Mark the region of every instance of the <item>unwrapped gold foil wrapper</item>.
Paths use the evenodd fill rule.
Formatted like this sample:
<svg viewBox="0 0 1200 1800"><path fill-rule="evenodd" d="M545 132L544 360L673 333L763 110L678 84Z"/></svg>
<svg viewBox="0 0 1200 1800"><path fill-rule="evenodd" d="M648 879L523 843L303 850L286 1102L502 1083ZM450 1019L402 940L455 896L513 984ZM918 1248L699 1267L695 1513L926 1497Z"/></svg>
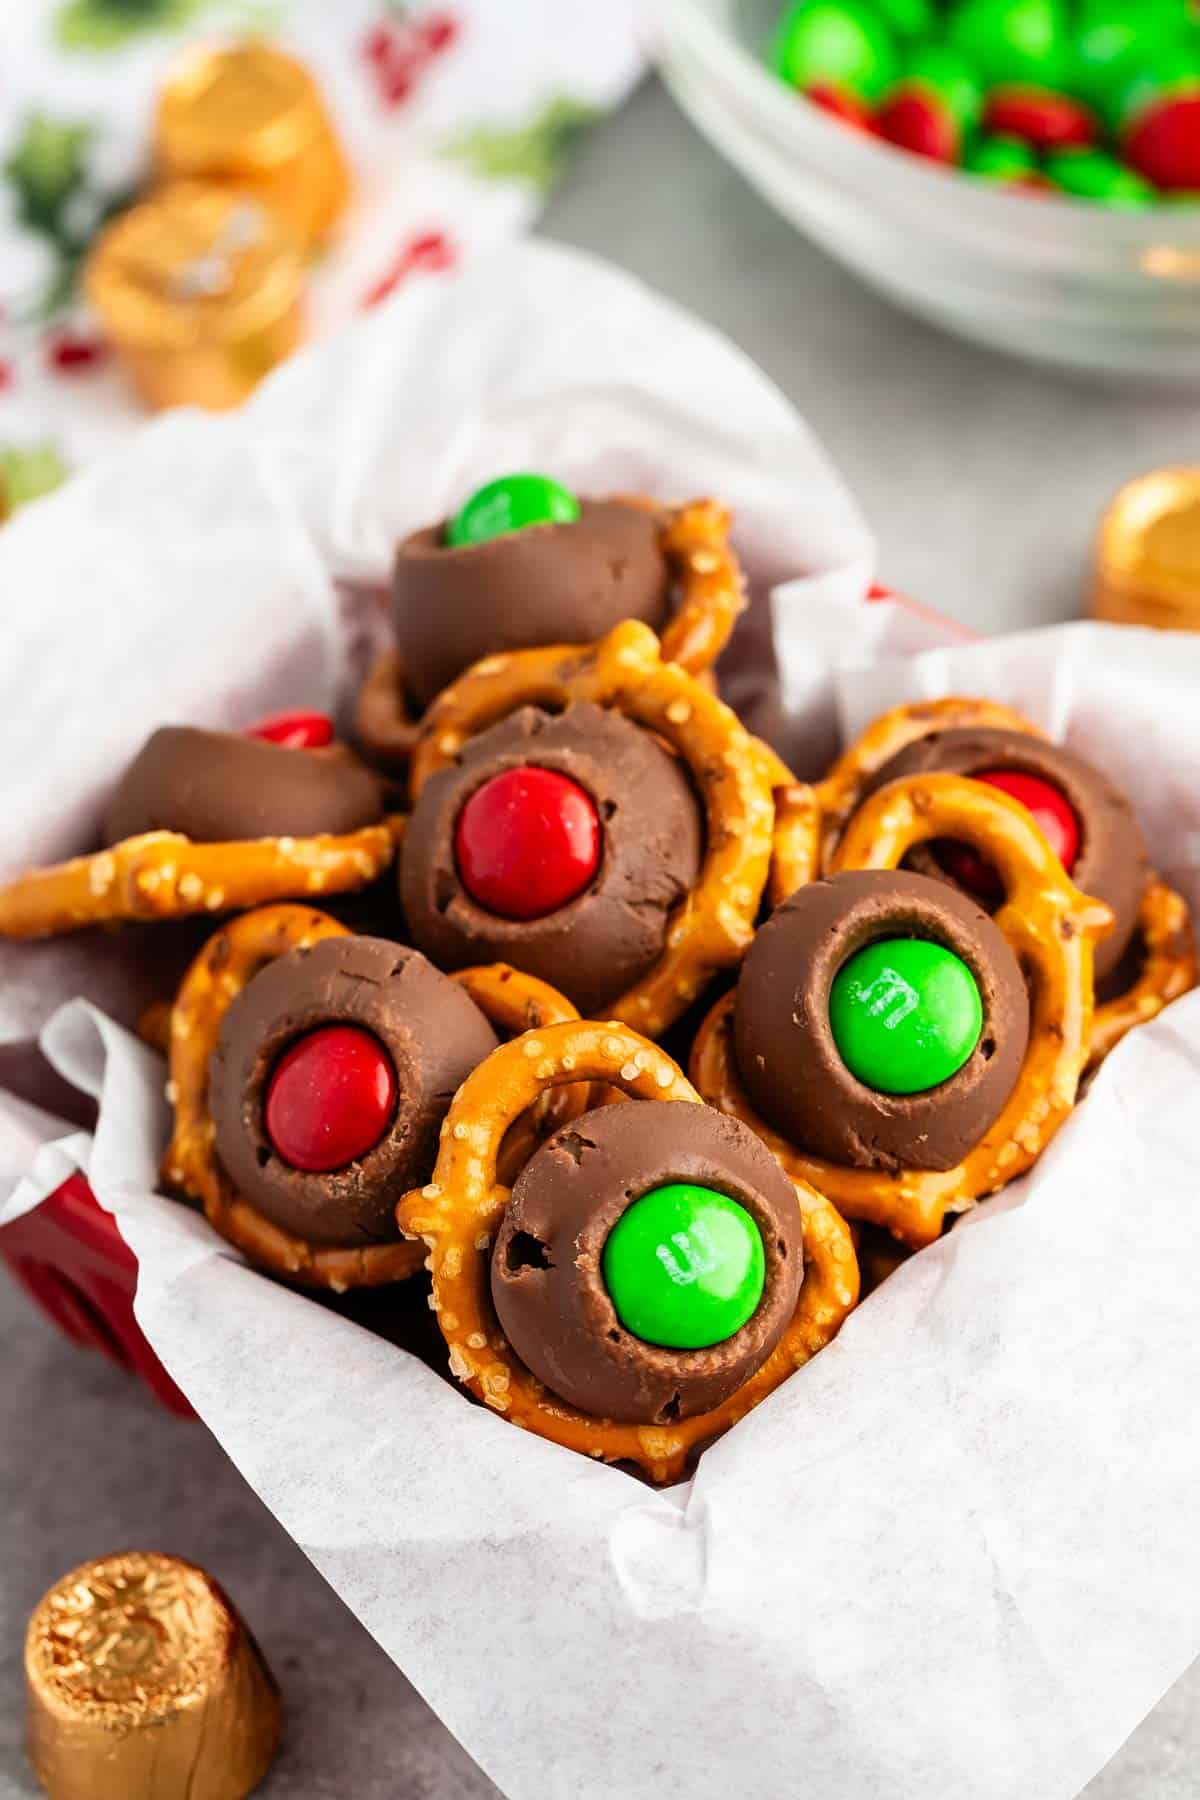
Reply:
<svg viewBox="0 0 1200 1800"><path fill-rule="evenodd" d="M52 1800L239 1800L263 1779L278 1748L281 1715L278 1691L255 1643L219 1587L202 1570L177 1558L153 1552L126 1552L85 1564L62 1578L40 1601L29 1623L25 1651L28 1753L35 1773Z"/></svg>
<svg viewBox="0 0 1200 1800"><path fill-rule="evenodd" d="M163 179L200 178L233 185L253 195L287 222L303 246L311 248L326 236L345 209L351 192L348 168L318 88L303 64L267 42L254 41L233 47L192 50L169 75L161 92L155 128L155 163Z"/></svg>
<svg viewBox="0 0 1200 1800"><path fill-rule="evenodd" d="M1157 470L1130 483L1118 493L1105 514L1097 534L1089 609L1093 617L1109 621L1173 629L1200 629L1200 467L1173 467Z"/></svg>
<svg viewBox="0 0 1200 1800"><path fill-rule="evenodd" d="M93 245L85 271L85 289L115 349L146 401L153 407L189 404L220 410L241 404L263 376L296 347L302 335L303 254L285 226L260 202L236 190L202 182L181 182L162 188L115 219Z"/></svg>

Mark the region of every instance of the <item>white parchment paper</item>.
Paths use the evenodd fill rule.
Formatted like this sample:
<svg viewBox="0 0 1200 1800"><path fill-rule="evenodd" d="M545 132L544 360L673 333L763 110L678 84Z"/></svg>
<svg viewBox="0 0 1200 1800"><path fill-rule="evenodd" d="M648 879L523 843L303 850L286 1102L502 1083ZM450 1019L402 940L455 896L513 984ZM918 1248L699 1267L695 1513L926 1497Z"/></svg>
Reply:
<svg viewBox="0 0 1200 1800"><path fill-rule="evenodd" d="M663 1494L529 1436L464 1401L416 1360L250 1271L196 1217L150 1192L165 1128L161 1064L94 1002L124 1018L139 963L107 940L0 953L0 1041L41 1037L55 1068L101 1102L96 1134L36 1147L54 1128L28 1101L0 1103L0 1174L23 1167L9 1210L29 1205L79 1160L141 1261L138 1314L151 1343L244 1474L375 1636L513 1800L765 1797L769 1800L1070 1800L1200 1649L1200 1554L1194 1524L1200 1457L1200 1333L1196 1332L1194 1107L1200 1088L1200 996L1186 1000L1121 1047L1030 1179L899 1272L851 1318L838 1341L709 1452L692 1482ZM270 704L336 699L359 618L337 584L381 580L395 536L504 466L545 466L582 487L726 495L760 600L772 586L783 689L808 752L895 699L959 689L1007 698L1111 768L1137 794L1158 858L1195 896L1200 836L1200 643L1083 627L990 644L963 645L901 607L863 605L870 541L819 450L780 398L729 346L622 277L560 251L524 247L437 296L414 291L336 343L289 368L236 420L169 420L0 537L6 635L0 678L0 869L81 844L106 784L150 725L174 717L240 724Z"/></svg>

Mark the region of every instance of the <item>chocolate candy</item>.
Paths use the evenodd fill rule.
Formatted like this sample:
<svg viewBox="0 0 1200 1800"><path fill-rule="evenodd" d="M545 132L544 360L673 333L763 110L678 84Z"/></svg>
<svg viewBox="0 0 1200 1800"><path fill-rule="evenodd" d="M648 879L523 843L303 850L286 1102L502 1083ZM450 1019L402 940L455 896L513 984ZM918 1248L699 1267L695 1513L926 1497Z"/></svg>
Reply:
<svg viewBox="0 0 1200 1800"><path fill-rule="evenodd" d="M998 775L1029 777L1063 799L1057 828L1068 833L1063 847L1072 850L1069 833L1074 828L1079 843L1069 872L1079 890L1109 904L1117 920L1113 932L1096 945L1095 976L1101 981L1120 960L1136 928L1138 910L1150 873L1148 853L1139 825L1127 801L1094 767L1068 750L1018 732L975 729L943 732L914 742L879 770L866 792L904 776L937 770L970 776L990 775L994 785L1002 785ZM913 864L931 875L943 872L947 851L940 846L936 856L922 849L914 853ZM1034 798L1041 790L1024 790ZM1018 784L1015 798L1023 798Z"/></svg>
<svg viewBox="0 0 1200 1800"><path fill-rule="evenodd" d="M210 1100L217 1156L239 1196L272 1222L317 1246L389 1241L397 1236L393 1211L397 1194L427 1179L436 1156L438 1131L454 1090L497 1044L496 1034L466 993L414 951L380 938L330 937L271 962L251 980L225 1013L210 1070Z"/></svg>
<svg viewBox="0 0 1200 1800"><path fill-rule="evenodd" d="M378 778L346 750L296 750L260 738L173 725L155 730L122 777L103 817L103 841L109 845L155 830L178 831L198 844L273 837L305 837L352 832L379 821L384 815L384 793Z"/></svg>
<svg viewBox="0 0 1200 1800"><path fill-rule="evenodd" d="M1010 770L981 771L975 779L1009 794L1030 812L1068 874L1074 870L1079 844L1079 821L1062 791L1039 777ZM938 849L937 860L956 881L984 901L997 904L1003 899L1003 887L996 871L968 846L951 844Z"/></svg>
<svg viewBox="0 0 1200 1800"><path fill-rule="evenodd" d="M165 1800L174 1795L195 1800L240 1800L263 1782L280 1744L281 1714L279 1690L251 1633L217 1583L196 1565L158 1552L127 1550L80 1565L59 1579L40 1600L30 1619L25 1642L26 1726L29 1758L42 1789L55 1800Z"/></svg>
<svg viewBox="0 0 1200 1800"><path fill-rule="evenodd" d="M1200 188L1200 38L1183 36L1167 40L1136 57L1137 71L1120 100L1120 114L1126 155L1134 170L1161 190L1186 193Z"/></svg>
<svg viewBox="0 0 1200 1800"><path fill-rule="evenodd" d="M530 1160L516 1182L492 1254L492 1296L501 1325L516 1354L556 1395L595 1417L659 1425L707 1411L739 1388L770 1354L794 1313L803 1276L803 1237L795 1191L765 1147L745 1126L706 1107L689 1103L644 1101L600 1107L555 1134ZM674 1341L655 1343L647 1329Z"/></svg>
<svg viewBox="0 0 1200 1800"><path fill-rule="evenodd" d="M860 1083L889 1095L923 1092L950 1079L973 1054L982 1032L983 1010L977 982L965 962L943 946L919 938L878 939L856 953L840 968L830 991L829 1018L834 1042L843 1061Z"/></svg>
<svg viewBox="0 0 1200 1800"><path fill-rule="evenodd" d="M734 1008L734 1044L738 1069L755 1109L796 1147L843 1166L888 1169L948 1169L958 1164L999 1114L1015 1086L1029 1038L1029 1001L1020 968L1006 940L978 905L947 883L901 871L852 871L802 887L760 928L743 965ZM891 1093L859 1079L842 1053L830 1003L839 975L870 947L887 945L861 1003L867 1034L894 1019L901 1030L928 998L928 973L893 964L918 952L899 949L897 940L951 953L968 971L980 1004L980 1029L972 1034L969 1018L942 1041L932 1033L936 1053L922 1073L944 1076L936 1085ZM956 971L957 1011L969 995ZM878 1080L879 1050L863 1070ZM841 1036L849 1042L842 1013Z"/></svg>
<svg viewBox="0 0 1200 1800"><path fill-rule="evenodd" d="M448 544L444 522L419 531L400 543L394 567L392 609L394 633L409 698L421 710L471 664L491 654L548 644L593 642L625 618L636 618L658 629L666 622L671 606L671 576L661 547L659 522L650 510L620 501L581 501L576 522L547 522L458 547Z"/></svg>
<svg viewBox="0 0 1200 1800"><path fill-rule="evenodd" d="M983 88L970 62L951 45L932 43L918 46L906 60L903 74L889 93L876 121L880 133L898 146L945 164L959 161L965 139L978 123L983 107Z"/></svg>
<svg viewBox="0 0 1200 1800"><path fill-rule="evenodd" d="M295 710L272 715L261 720L246 730L245 735L278 745L288 749L311 749L326 748L333 742L335 734L332 720L326 715L318 712Z"/></svg>
<svg viewBox="0 0 1200 1800"><path fill-rule="evenodd" d="M305 264L302 247L281 216L248 193L222 185L190 180L166 182L106 225L87 250L84 285L88 299L103 324L105 336L146 403L153 407L190 405L222 410L240 405L269 370L295 351L303 332L302 298Z"/></svg>
<svg viewBox="0 0 1200 1800"><path fill-rule="evenodd" d="M771 64L782 79L803 92L814 86L840 88L869 101L879 101L897 76L897 54L892 34L876 7L863 0L795 0L779 19L770 53Z"/></svg>
<svg viewBox="0 0 1200 1800"><path fill-rule="evenodd" d="M1019 139L1000 136L981 136L966 149L962 165L971 173L1003 185L1023 186L1044 183L1035 154L1027 143Z"/></svg>
<svg viewBox="0 0 1200 1800"><path fill-rule="evenodd" d="M1087 146L1094 142L1098 134L1098 122L1091 110L1072 95L1032 84L997 87L988 96L984 119L988 131L1004 136L1020 139L1042 150Z"/></svg>
<svg viewBox="0 0 1200 1800"><path fill-rule="evenodd" d="M505 770L475 789L460 811L455 831L455 864L467 895L483 910L511 919L531 920L558 911L590 886L600 859L601 830L596 808L589 794L576 782L549 769L529 766Z"/></svg>
<svg viewBox="0 0 1200 1800"><path fill-rule="evenodd" d="M1061 86L1068 69L1068 43L1063 0L959 0L951 12L948 24L948 40L970 59L988 85L1030 82L1051 87Z"/></svg>
<svg viewBox="0 0 1200 1800"><path fill-rule="evenodd" d="M514 474L497 478L475 492L446 526L446 542L453 547L476 545L535 525L576 522L580 516L580 505L574 495L556 481L538 474Z"/></svg>
<svg viewBox="0 0 1200 1800"><path fill-rule="evenodd" d="M1136 173L1105 151L1093 149L1065 149L1049 157L1046 163L1046 172L1052 184L1075 197L1116 207L1136 209L1153 204L1156 196L1153 188Z"/></svg>
<svg viewBox="0 0 1200 1800"><path fill-rule="evenodd" d="M1074 45L1074 82L1081 94L1112 125L1119 123L1122 101L1145 56L1163 42L1175 40L1192 17L1189 0L1079 0Z"/></svg>
<svg viewBox="0 0 1200 1800"><path fill-rule="evenodd" d="M281 1057L267 1083L263 1125L272 1150L285 1165L311 1173L340 1169L360 1160L377 1144L388 1127L396 1101L396 1071L378 1041L358 1026L322 1026L298 1039Z"/></svg>
<svg viewBox="0 0 1200 1800"><path fill-rule="evenodd" d="M579 703L556 716L525 706L466 743L454 761L424 783L406 831L400 854L400 895L412 940L439 966L447 970L500 959L553 984L587 1015L604 1017L605 1005L638 981L662 951L668 914L696 880L702 853L702 815L683 767L655 737L618 713ZM480 904L467 887L455 850L460 824L474 795L486 792L495 778L517 771L525 780L530 770L548 771L583 790L599 821L602 838L594 880L558 909L528 918L507 917ZM573 860L553 876L559 892L571 892L580 866ZM500 816L495 854L502 864L507 844Z"/></svg>
<svg viewBox="0 0 1200 1800"><path fill-rule="evenodd" d="M735 1335L758 1308L765 1282L765 1259L761 1233L749 1211L722 1193L696 1184L675 1182L645 1192L622 1213L605 1243L602 1259L602 1277L621 1325L635 1336L664 1348L707 1349Z"/></svg>

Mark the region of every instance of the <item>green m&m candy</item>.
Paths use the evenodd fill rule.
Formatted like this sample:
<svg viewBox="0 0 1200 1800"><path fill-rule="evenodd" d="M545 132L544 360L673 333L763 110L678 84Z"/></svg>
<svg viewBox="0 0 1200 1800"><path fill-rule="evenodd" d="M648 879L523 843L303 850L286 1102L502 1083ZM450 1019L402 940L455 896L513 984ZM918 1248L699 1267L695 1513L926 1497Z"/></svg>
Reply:
<svg viewBox="0 0 1200 1800"><path fill-rule="evenodd" d="M1188 0L1081 0L1077 15L1073 52L1074 86L1112 125L1116 123L1123 96L1138 71L1138 64L1153 56L1160 46L1178 38L1191 16Z"/></svg>
<svg viewBox="0 0 1200 1800"><path fill-rule="evenodd" d="M865 1086L890 1095L921 1093L950 1079L972 1056L982 1031L983 1009L977 981L964 961L943 945L912 938L878 940L855 954L840 968L830 990L829 1022L837 1049L848 1070Z"/></svg>
<svg viewBox="0 0 1200 1800"><path fill-rule="evenodd" d="M845 90L873 103L881 98L897 74L897 56L893 35L879 8L865 0L794 0L779 19L770 53L770 64L785 81L803 92L811 88Z"/></svg>
<svg viewBox="0 0 1200 1800"><path fill-rule="evenodd" d="M517 473L497 478L473 493L447 526L447 543L452 547L462 547L480 543L538 524L575 522L580 516L579 502L570 491L549 477L533 473Z"/></svg>
<svg viewBox="0 0 1200 1800"><path fill-rule="evenodd" d="M877 0L878 10L895 35L902 40L915 40L930 37L935 27L935 8L932 0Z"/></svg>
<svg viewBox="0 0 1200 1800"><path fill-rule="evenodd" d="M762 1298L765 1282L765 1257L761 1232L747 1209L720 1192L691 1183L673 1183L650 1190L632 1203L621 1215L605 1242L601 1260L602 1275L617 1316L628 1331L648 1343L675 1349L704 1349L730 1338L752 1317Z"/></svg>
<svg viewBox="0 0 1200 1800"><path fill-rule="evenodd" d="M1054 185L1074 197L1115 207L1140 208L1153 204L1157 197L1154 188L1134 171L1106 152L1096 149L1070 149L1049 156L1045 165L1047 175Z"/></svg>
<svg viewBox="0 0 1200 1800"><path fill-rule="evenodd" d="M1021 139L997 135L986 135L979 138L969 145L963 159L963 165L971 174L1003 184L1023 184L1038 176L1040 167L1037 157L1030 145Z"/></svg>
<svg viewBox="0 0 1200 1800"><path fill-rule="evenodd" d="M1063 0L958 0L949 17L948 41L972 61L987 84L1030 83L1044 87L1062 86L1068 62L1068 41Z"/></svg>

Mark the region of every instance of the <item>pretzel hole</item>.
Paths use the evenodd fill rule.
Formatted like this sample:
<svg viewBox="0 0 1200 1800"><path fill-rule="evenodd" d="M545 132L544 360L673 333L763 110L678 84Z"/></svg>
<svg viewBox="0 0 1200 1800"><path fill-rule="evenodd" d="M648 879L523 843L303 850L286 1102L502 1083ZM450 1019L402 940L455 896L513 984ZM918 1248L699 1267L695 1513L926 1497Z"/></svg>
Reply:
<svg viewBox="0 0 1200 1800"><path fill-rule="evenodd" d="M509 1273L516 1275L533 1270L547 1271L555 1266L546 1244L530 1232L519 1230L512 1234L505 1249L505 1264Z"/></svg>
<svg viewBox="0 0 1200 1800"><path fill-rule="evenodd" d="M991 1060L996 1050L996 1044L993 1037L984 1037L978 1045L978 1052L982 1059L986 1061Z"/></svg>

